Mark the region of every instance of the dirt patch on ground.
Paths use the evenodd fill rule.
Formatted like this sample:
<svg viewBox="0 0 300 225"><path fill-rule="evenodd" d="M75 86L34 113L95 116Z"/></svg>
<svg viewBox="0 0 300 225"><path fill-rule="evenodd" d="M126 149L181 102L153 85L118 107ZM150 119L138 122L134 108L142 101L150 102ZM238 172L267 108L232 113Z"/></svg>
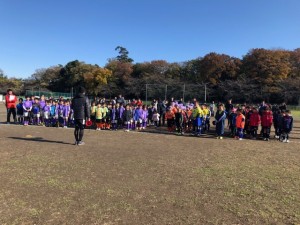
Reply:
<svg viewBox="0 0 300 225"><path fill-rule="evenodd" d="M31 126L26 127L0 124L0 224L143 224L300 224L300 146L300 124L297 123L291 139L291 143L287 144L272 140L268 142L248 140L239 141L228 138L217 140L213 136L197 137L169 135L164 133L135 132L111 131L98 131L86 130L84 139L86 146L74 146L73 129L35 127ZM5 121L5 110L1 105L0 120Z"/></svg>

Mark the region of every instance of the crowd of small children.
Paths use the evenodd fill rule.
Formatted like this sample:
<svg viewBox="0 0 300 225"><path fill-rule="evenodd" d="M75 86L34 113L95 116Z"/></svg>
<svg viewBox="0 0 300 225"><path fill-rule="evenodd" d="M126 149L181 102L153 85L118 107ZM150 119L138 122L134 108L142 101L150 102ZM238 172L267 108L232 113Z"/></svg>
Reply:
<svg viewBox="0 0 300 225"><path fill-rule="evenodd" d="M289 134L292 130L293 126L293 118L290 111L286 109L286 105L277 106L273 106L263 103L260 105L245 105L235 106L229 101L225 105L221 103L216 104L199 104L195 99L191 102L185 103L182 101L159 101L154 100L149 106L143 104L141 100L136 100L125 102L108 101L101 99L92 101L90 108L92 122L85 124L92 129L101 130L114 130L123 129L127 132L133 130L144 130L150 125L157 127L167 125L167 130L181 135L188 133L198 136L210 132L210 127L212 123L215 127L215 132L218 139L223 139L225 129L227 124L231 136L239 140L246 138L256 139L261 137L267 142L270 138L271 127L274 126L275 134L275 138L283 142L289 142ZM26 96L26 99L20 98L17 107L17 122L25 126L30 125L40 125L48 127L63 127L65 128L74 126L74 122L71 104L70 100L61 98L57 100L53 99L45 99L45 97Z"/></svg>

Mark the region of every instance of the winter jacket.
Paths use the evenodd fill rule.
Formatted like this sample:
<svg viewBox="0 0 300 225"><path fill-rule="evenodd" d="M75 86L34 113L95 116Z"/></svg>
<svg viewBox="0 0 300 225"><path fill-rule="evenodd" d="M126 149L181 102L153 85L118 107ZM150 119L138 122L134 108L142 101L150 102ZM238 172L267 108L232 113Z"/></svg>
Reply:
<svg viewBox="0 0 300 225"><path fill-rule="evenodd" d="M286 132L290 132L292 130L293 126L293 117L289 115L284 115L286 116L282 117L282 129Z"/></svg>
<svg viewBox="0 0 300 225"><path fill-rule="evenodd" d="M128 111L126 108L123 114L123 120L128 122L129 121L132 119L132 114L133 116L132 112L133 111L129 109Z"/></svg>
<svg viewBox="0 0 300 225"><path fill-rule="evenodd" d="M245 116L242 114L238 115L236 117L236 126L237 128L241 128L244 129L245 125Z"/></svg>
<svg viewBox="0 0 300 225"><path fill-rule="evenodd" d="M5 101L7 109L16 108L17 101L17 97L16 96L12 94L12 95L7 94L5 97Z"/></svg>
<svg viewBox="0 0 300 225"><path fill-rule="evenodd" d="M271 127L273 122L273 115L271 111L265 111L262 113L261 120L261 125L264 127Z"/></svg>
<svg viewBox="0 0 300 225"><path fill-rule="evenodd" d="M254 113L253 112L250 116L249 121L250 119L250 126L258 127L261 122L261 118L258 112Z"/></svg>
<svg viewBox="0 0 300 225"><path fill-rule="evenodd" d="M71 106L74 113L74 119L81 119L90 118L89 101L87 97L83 94L81 93L77 95L72 99L72 103Z"/></svg>

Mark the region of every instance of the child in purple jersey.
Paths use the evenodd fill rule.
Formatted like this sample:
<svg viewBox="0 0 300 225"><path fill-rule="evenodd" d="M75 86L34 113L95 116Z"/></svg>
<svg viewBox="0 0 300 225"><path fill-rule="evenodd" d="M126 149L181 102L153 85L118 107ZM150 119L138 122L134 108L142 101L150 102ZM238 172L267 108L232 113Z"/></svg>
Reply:
<svg viewBox="0 0 300 225"><path fill-rule="evenodd" d="M117 109L115 104L113 104L111 110L110 118L111 120L112 130L117 130Z"/></svg>
<svg viewBox="0 0 300 225"><path fill-rule="evenodd" d="M26 100L23 102L24 116L24 126L26 126L29 124L31 109L32 111L32 102L30 98L30 96L26 96Z"/></svg>
<svg viewBox="0 0 300 225"><path fill-rule="evenodd" d="M142 111L142 116L141 114L142 122L142 129L146 129L147 125L148 115L148 110L146 105L144 105Z"/></svg>
<svg viewBox="0 0 300 225"><path fill-rule="evenodd" d="M121 128L123 127L123 121L124 123L123 118L123 114L125 110L125 109L121 103L117 109L117 113L118 127Z"/></svg>
<svg viewBox="0 0 300 225"><path fill-rule="evenodd" d="M30 98L33 105L35 102L35 96L33 94Z"/></svg>
<svg viewBox="0 0 300 225"><path fill-rule="evenodd" d="M55 114L56 119L58 119L57 127L60 127L58 126L63 125L64 118L63 115L64 105L64 101L62 100L60 100L58 105L56 107L56 116Z"/></svg>
<svg viewBox="0 0 300 225"><path fill-rule="evenodd" d="M70 114L70 109L71 111L70 105L70 101L68 100L66 100L65 103L63 110L64 125L64 128L67 128L69 120Z"/></svg>
<svg viewBox="0 0 300 225"><path fill-rule="evenodd" d="M136 126L137 130L138 130L142 129L142 125L143 119L142 120L143 112L143 107L141 104L135 111L134 115L134 119L136 122Z"/></svg>
<svg viewBox="0 0 300 225"><path fill-rule="evenodd" d="M138 109L138 107L136 106L132 106L132 115L133 113L132 120L132 130L135 130L137 125L137 122L138 118L136 118L136 112Z"/></svg>
<svg viewBox="0 0 300 225"><path fill-rule="evenodd" d="M46 104L45 97L46 96L42 95L39 102L40 106L40 119L42 124L44 125L44 108Z"/></svg>
<svg viewBox="0 0 300 225"><path fill-rule="evenodd" d="M44 106L43 113L44 125L48 127L50 124L50 117L51 107L51 103L48 99L48 101L46 101L46 105Z"/></svg>

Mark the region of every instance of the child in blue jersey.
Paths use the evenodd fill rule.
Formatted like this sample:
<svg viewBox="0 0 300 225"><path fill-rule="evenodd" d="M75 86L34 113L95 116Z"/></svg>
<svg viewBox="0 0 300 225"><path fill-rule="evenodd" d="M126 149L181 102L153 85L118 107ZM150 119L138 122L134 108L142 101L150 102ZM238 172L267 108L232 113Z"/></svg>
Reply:
<svg viewBox="0 0 300 225"><path fill-rule="evenodd" d="M225 125L226 113L224 109L223 103L222 105L221 103L218 107L218 109L215 115L215 121L216 127L217 139L223 139Z"/></svg>
<svg viewBox="0 0 300 225"><path fill-rule="evenodd" d="M125 124L126 128L125 127L125 131L129 132L130 131L130 127L132 118L132 111L130 105L126 105L125 112L124 110L123 116L123 120Z"/></svg>
<svg viewBox="0 0 300 225"><path fill-rule="evenodd" d="M36 97L32 106L33 120L33 124L36 125L40 125L40 113L41 109L40 108L39 99L37 98Z"/></svg>
<svg viewBox="0 0 300 225"><path fill-rule="evenodd" d="M236 115L236 110L237 109L233 108L230 113L228 117L228 123L230 124L228 124L230 131L230 135L233 137L235 137L236 131L236 119L237 113Z"/></svg>
<svg viewBox="0 0 300 225"><path fill-rule="evenodd" d="M19 102L16 107L17 109L17 118L18 124L23 124L23 115L24 111L23 106L23 99L21 98L20 97Z"/></svg>
<svg viewBox="0 0 300 225"><path fill-rule="evenodd" d="M117 130L118 117L117 113L117 109L116 104L113 104L111 108L110 114L111 128L111 129L115 131L116 130Z"/></svg>
<svg viewBox="0 0 300 225"><path fill-rule="evenodd" d="M52 104L50 108L50 114L51 126L54 126L57 122L58 118L56 118L56 108L58 104L58 102L54 100L53 102L52 100Z"/></svg>
<svg viewBox="0 0 300 225"><path fill-rule="evenodd" d="M282 118L282 122L281 120L282 126L282 131L281 138L282 142L287 143L289 142L289 135L292 130L293 126L293 118L290 111L288 109L285 113L285 114Z"/></svg>

